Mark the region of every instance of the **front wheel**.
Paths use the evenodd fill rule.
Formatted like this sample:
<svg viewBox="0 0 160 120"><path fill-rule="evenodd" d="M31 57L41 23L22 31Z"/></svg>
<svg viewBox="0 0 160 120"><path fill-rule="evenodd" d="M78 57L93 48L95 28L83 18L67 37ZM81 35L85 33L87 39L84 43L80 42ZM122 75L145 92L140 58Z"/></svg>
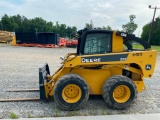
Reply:
<svg viewBox="0 0 160 120"><path fill-rule="evenodd" d="M117 109L123 109L131 105L132 101L133 102L137 95L137 92L136 87L133 81L129 78L125 76L120 75L117 75L113 76L106 80L105 85L104 83L102 94L105 102L111 107Z"/></svg>
<svg viewBox="0 0 160 120"><path fill-rule="evenodd" d="M60 108L67 110L73 110L80 109L87 101L89 97L89 90L88 86L86 82L83 78L76 74L68 74L63 76L56 82L54 90L54 97L55 101Z"/></svg>

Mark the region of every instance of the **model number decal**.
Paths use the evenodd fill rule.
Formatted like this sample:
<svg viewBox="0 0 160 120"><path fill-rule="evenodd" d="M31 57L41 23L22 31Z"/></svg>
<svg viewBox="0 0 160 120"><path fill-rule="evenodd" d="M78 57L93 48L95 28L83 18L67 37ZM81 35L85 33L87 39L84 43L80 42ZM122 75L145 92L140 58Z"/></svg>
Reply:
<svg viewBox="0 0 160 120"><path fill-rule="evenodd" d="M136 56L142 56L142 53L134 53L131 55Z"/></svg>
<svg viewBox="0 0 160 120"><path fill-rule="evenodd" d="M120 58L120 61L126 61L128 59L126 58Z"/></svg>

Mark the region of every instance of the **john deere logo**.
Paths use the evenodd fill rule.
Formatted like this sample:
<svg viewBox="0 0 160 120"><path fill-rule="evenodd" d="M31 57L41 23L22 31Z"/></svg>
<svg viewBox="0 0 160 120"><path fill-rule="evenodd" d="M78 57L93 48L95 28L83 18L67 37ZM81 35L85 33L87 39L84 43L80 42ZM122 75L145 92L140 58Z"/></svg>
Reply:
<svg viewBox="0 0 160 120"><path fill-rule="evenodd" d="M97 62L101 62L101 58L83 58L82 57L81 62L84 63Z"/></svg>
<svg viewBox="0 0 160 120"><path fill-rule="evenodd" d="M151 70L151 65L149 64L147 64L145 68L147 70Z"/></svg>
<svg viewBox="0 0 160 120"><path fill-rule="evenodd" d="M126 37L128 35L124 33L121 33L122 38L123 37Z"/></svg>

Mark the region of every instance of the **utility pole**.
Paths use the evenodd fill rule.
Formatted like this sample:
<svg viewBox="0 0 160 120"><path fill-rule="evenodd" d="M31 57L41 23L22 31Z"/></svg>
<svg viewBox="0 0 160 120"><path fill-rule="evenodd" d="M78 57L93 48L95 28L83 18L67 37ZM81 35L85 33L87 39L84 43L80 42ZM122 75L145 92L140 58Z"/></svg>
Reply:
<svg viewBox="0 0 160 120"><path fill-rule="evenodd" d="M153 18L151 23L149 36L148 41L149 45L150 44L150 40L152 32L152 28L155 16L156 12L156 9L160 9L160 8L156 7L158 6L153 7L152 8L150 4L149 7L150 9L154 9L154 13Z"/></svg>

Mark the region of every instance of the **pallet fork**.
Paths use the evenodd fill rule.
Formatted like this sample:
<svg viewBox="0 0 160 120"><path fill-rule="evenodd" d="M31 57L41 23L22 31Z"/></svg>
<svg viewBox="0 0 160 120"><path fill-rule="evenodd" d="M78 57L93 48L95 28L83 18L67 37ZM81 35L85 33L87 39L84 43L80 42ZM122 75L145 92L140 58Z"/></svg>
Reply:
<svg viewBox="0 0 160 120"><path fill-rule="evenodd" d="M0 99L0 102L14 102L18 101L16 102L21 101L32 101L45 100L43 101L47 100L45 94L45 83L47 80L47 75L50 75L49 67L48 64L46 64L41 68L39 68L39 89L35 88L27 89L10 89L5 91L8 92L40 92L40 98L21 98L7 99Z"/></svg>

